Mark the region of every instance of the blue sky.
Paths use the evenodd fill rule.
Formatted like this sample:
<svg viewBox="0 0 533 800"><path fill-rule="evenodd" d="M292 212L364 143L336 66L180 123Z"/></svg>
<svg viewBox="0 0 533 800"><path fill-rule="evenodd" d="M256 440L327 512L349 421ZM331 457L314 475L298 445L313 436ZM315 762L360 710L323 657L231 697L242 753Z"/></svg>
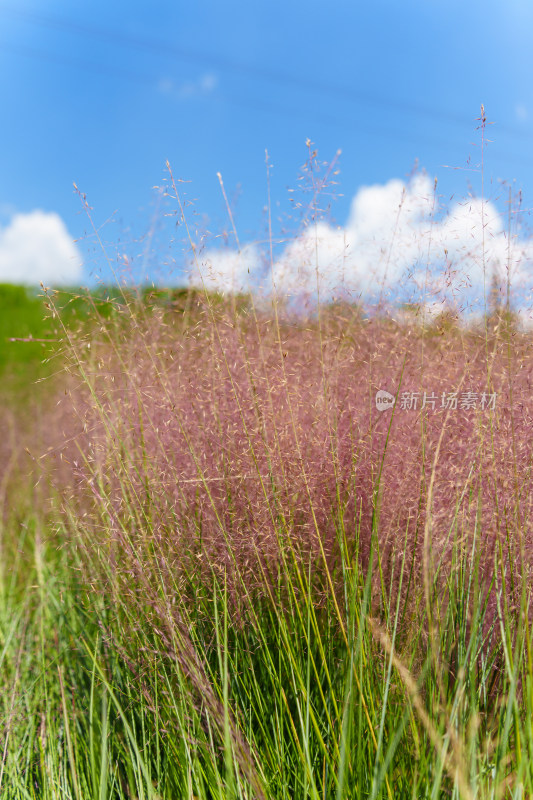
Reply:
<svg viewBox="0 0 533 800"><path fill-rule="evenodd" d="M265 149L270 153L273 232L281 238L286 226L297 226L298 214L291 220L288 188L297 188L300 168L308 156L305 140L311 139L324 162L341 150L332 220L346 226L354 196L365 186L386 186L393 178L406 182L415 162L438 180L438 201L445 209L470 192L480 193L480 133L476 129L481 103L485 105L491 142L485 150L485 194L505 217L509 185L523 192L522 225L527 228L533 188L533 48L533 6L524 0L447 2L376 0L372 3L260 0L132 3L70 0L0 0L0 99L3 123L0 165L0 278L31 280L35 277L28 263L32 247L21 248L20 241L35 241L43 260L35 259L46 280L60 280L44 256L47 246L56 261L83 259L83 272L65 269L65 278L88 283L111 274L72 183L85 193L114 270L119 270L125 254L135 278L171 280L161 265L171 261L175 275L181 264L182 227L175 227L175 202L158 200L154 188L168 180L167 159L187 200L195 201L186 211L193 230L209 231L208 246L215 253L230 226L216 173L221 172L242 245L265 238L267 193Z"/></svg>

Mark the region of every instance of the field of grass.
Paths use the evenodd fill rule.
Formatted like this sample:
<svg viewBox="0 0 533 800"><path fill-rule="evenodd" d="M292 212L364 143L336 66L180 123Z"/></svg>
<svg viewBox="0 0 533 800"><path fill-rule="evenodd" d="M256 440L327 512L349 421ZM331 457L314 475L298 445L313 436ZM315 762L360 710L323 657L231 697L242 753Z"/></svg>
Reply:
<svg viewBox="0 0 533 800"><path fill-rule="evenodd" d="M199 292L33 296L14 287L0 287L2 411L6 422L2 441L0 543L0 798L188 798L515 798L533 795L533 639L529 622L531 578L531 417L525 401L532 377L531 340L501 316L480 332L438 321L430 327L362 316L356 306L337 304L306 320ZM477 393L476 408L441 408L440 397L453 391ZM397 395L395 410L380 413L373 402L378 388ZM436 406L409 408L404 393L438 396ZM498 393L495 408L481 406L481 394Z"/></svg>

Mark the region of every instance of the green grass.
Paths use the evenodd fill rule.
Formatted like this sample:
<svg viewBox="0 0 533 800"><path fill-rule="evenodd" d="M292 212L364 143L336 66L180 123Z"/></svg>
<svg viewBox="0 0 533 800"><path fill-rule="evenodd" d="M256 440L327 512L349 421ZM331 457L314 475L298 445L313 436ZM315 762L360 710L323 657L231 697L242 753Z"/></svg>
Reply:
<svg viewBox="0 0 533 800"><path fill-rule="evenodd" d="M38 340L55 339L55 332L50 320L45 319L45 310L42 297L38 296L36 292L31 292L20 286L0 284L0 381L8 380L14 391L23 392L31 382L44 374L43 356L46 352L46 343Z"/></svg>
<svg viewBox="0 0 533 800"><path fill-rule="evenodd" d="M50 311L50 298L44 291L11 284L0 284L0 377L4 404L12 397L17 404L33 392L36 382L48 378L63 367L57 356L63 340L63 328ZM89 325L96 304L102 317L108 318L122 293L111 287L103 287L91 292L76 290L60 290L52 293L54 308L61 316L62 324L71 329L77 329L81 324Z"/></svg>
<svg viewBox="0 0 533 800"><path fill-rule="evenodd" d="M90 291L75 289L57 290L51 293L13 284L0 284L0 380L17 399L31 391L36 381L49 376L62 365L56 365L54 356L63 340L63 324L73 331L84 324L90 329L97 311L99 319L109 319L116 309L126 302L134 302L138 298L148 306L166 306L179 308L187 294L184 290L167 291L144 288L140 292L120 290L111 286L103 286ZM50 300L53 300L54 310L60 314L62 325L50 312Z"/></svg>
<svg viewBox="0 0 533 800"><path fill-rule="evenodd" d="M118 463L107 454L106 468L114 467L118 483L106 482L107 471L82 447L90 479L75 500L55 488L50 502L10 502L1 520L0 623L0 798L98 800L269 798L286 800L360 798L521 798L533 795L533 647L526 580L517 604L509 606L507 554L496 551L491 585L482 579L479 554L483 531L476 525L465 533L457 523L450 528L451 560L438 570L409 571L407 535L385 569L378 543L379 518L376 510L370 556L360 554L361 517L350 522L339 504L332 519L339 557L336 564L302 556L282 508L275 519L281 557L267 591L255 592L246 574L210 561L205 571L190 560L185 571L157 539L162 488L146 463L140 495L128 442L115 427L89 370L99 361L82 361L78 345L99 332L97 321L112 316L107 299L86 297L71 302L58 326L41 320L42 301L10 287L2 295L10 312L1 318L5 337L68 337L82 319L81 340L72 339L69 363L77 378L87 381ZM34 382L42 349L29 342L17 356L4 345L4 375L14 366L14 387ZM193 301L173 294L169 310L178 311L179 327ZM165 525L196 524L200 549L192 556L202 561L201 520L170 519ZM17 494L34 498L35 475L21 478ZM146 461L145 430L141 424L140 451ZM150 340L142 338L147 354L155 352ZM166 309L169 295L156 301ZM226 497L230 509L240 498ZM105 311L95 320L94 308Z"/></svg>
<svg viewBox="0 0 533 800"><path fill-rule="evenodd" d="M307 572L289 564L279 573L278 596L248 605L242 617L233 615L223 580L214 578L211 590L198 585L194 604L180 600L180 585L160 589L160 603L169 612L164 629L153 624L154 608L126 602L111 591L96 597L77 578L75 552L65 545L66 533L59 529L45 542L36 519L25 519L17 551L28 558L11 564L2 586L0 610L3 739L0 775L1 798L213 798L524 797L533 791L531 707L531 631L525 621L502 606L494 637L484 627L484 610L470 569L476 551L456 552L452 581L448 585L445 610L428 643L423 641L424 613L421 599L416 628L404 616L400 601L385 592L377 607L370 590L378 565L378 553L366 575L355 558L343 559L342 596L318 603Z"/></svg>

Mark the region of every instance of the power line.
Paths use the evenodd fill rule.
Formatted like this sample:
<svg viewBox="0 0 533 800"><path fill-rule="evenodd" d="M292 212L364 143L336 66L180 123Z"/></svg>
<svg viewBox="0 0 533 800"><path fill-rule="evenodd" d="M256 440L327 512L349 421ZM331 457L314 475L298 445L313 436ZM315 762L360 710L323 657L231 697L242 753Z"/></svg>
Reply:
<svg viewBox="0 0 533 800"><path fill-rule="evenodd" d="M62 66L67 66L114 77L120 78L155 87L159 84L160 77L122 68L70 57L24 45L0 41L0 49ZM223 95L223 101L242 108L257 110L261 112L282 114L294 117L301 120L304 113L293 104L289 106L252 99L229 95ZM357 121L357 129L369 135L405 141L419 146L420 139L410 135L400 128L394 128L390 125L386 128L370 127ZM320 123L353 131L353 125L345 118L314 109L311 112L313 119ZM495 155L493 150L492 161L496 160L523 164L531 163L529 159L516 153L504 159ZM450 140L424 136L424 143L441 148L449 148ZM307 108L305 113L310 113Z"/></svg>
<svg viewBox="0 0 533 800"><path fill-rule="evenodd" d="M304 90L326 94L331 97L426 117L452 124L471 127L473 119L464 116L404 100L399 101L394 99L320 80L310 79L277 69L265 68L249 62L244 62L211 53L203 53L176 45L164 40L143 36L127 34L121 31L107 29L56 15L45 14L5 3L1 6L0 10L39 25L102 39L117 44L169 55L175 58L204 65L208 64L218 69L246 75L282 85L290 85ZM531 135L513 128L498 126L499 130L513 136L531 139Z"/></svg>
<svg viewBox="0 0 533 800"><path fill-rule="evenodd" d="M70 57L32 47L22 44L14 44L11 42L0 42L0 51L9 51L13 53L48 62L55 63L61 66L68 66L119 78L152 85L156 85L158 80L157 76L152 76L119 67L110 67L104 64Z"/></svg>

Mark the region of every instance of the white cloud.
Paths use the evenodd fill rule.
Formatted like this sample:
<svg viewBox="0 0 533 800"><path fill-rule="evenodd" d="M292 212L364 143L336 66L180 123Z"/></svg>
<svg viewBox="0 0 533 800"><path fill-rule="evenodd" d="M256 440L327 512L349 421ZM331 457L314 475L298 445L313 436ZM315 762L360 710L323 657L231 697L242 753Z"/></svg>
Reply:
<svg viewBox="0 0 533 800"><path fill-rule="evenodd" d="M0 229L0 282L20 283L30 285L37 285L41 282L51 286L77 283L81 279L82 271L81 256L60 216L55 213L47 213L39 210L26 214L15 214L8 225Z"/></svg>
<svg viewBox="0 0 533 800"><path fill-rule="evenodd" d="M199 83L201 89L205 92L210 92L214 90L218 85L218 76L213 73L206 73L200 78Z"/></svg>
<svg viewBox="0 0 533 800"><path fill-rule="evenodd" d="M219 81L218 75L211 72L203 74L192 80L177 82L168 77L160 79L158 85L158 89L161 93L179 100L184 100L207 95L213 92L217 88Z"/></svg>
<svg viewBox="0 0 533 800"><path fill-rule="evenodd" d="M432 179L421 173L408 183L393 179L386 184L362 187L353 198L348 219L344 227L334 227L323 221L304 229L298 238L286 246L275 262L271 278L277 292L290 295L316 295L318 285L322 299L344 296L376 301L400 299L435 304L447 303L462 308L483 304L483 287L488 293L494 271L505 286L509 264L512 287L523 291L532 278L533 244L516 234L509 243L501 216L493 203L472 198L446 209L439 208ZM233 251L209 252L210 271L218 277L217 288L231 291L231 285L227 279L229 266L237 256ZM254 286L253 268L261 263L259 251L248 244L248 253L254 256L246 260L252 274L247 285Z"/></svg>
<svg viewBox="0 0 533 800"><path fill-rule="evenodd" d="M249 244L244 246L240 252L231 249L223 250L207 250L199 255L190 270L189 281L192 286L203 287L209 291L236 292L251 291L254 287L256 278L259 273L261 265L261 256L256 244Z"/></svg>
<svg viewBox="0 0 533 800"><path fill-rule="evenodd" d="M408 265L413 265L422 258L427 247L427 232L423 230L422 222L430 216L433 202L431 181L420 175L408 187L401 180L391 180L386 184L361 188L352 201L349 217L345 227L334 229L324 221L306 229L300 239L289 246L274 267L274 279L277 289L291 294L316 291L317 282L323 298L342 292L365 296L372 296L396 284Z"/></svg>
<svg viewBox="0 0 533 800"><path fill-rule="evenodd" d="M529 116L527 106L523 103L517 103L515 107L515 115L518 121L523 121L527 120Z"/></svg>

